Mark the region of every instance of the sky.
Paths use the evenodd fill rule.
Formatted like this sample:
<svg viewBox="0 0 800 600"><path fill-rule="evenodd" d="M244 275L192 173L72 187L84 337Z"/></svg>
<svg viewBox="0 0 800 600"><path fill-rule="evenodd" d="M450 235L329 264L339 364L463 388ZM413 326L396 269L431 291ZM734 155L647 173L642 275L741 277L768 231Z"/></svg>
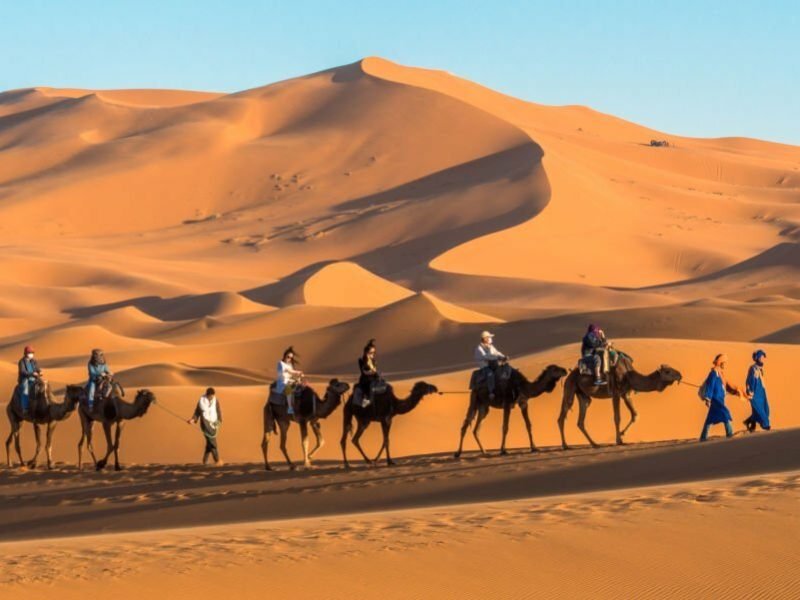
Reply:
<svg viewBox="0 0 800 600"><path fill-rule="evenodd" d="M403 0L399 1L305 0L264 1L150 0L0 0L0 90L39 86L100 89L152 87L220 91L238 91L356 61L365 56L380 56L408 65L442 69L519 98L545 104L581 104L673 134L708 137L741 135L800 145L800 4L797 0L731 1L694 0L586 1L539 1Z"/></svg>

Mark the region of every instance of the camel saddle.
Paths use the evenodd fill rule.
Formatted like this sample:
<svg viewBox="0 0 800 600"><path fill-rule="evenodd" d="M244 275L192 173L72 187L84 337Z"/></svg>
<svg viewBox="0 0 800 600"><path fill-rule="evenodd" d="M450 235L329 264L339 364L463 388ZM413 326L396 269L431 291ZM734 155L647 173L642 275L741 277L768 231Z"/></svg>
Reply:
<svg viewBox="0 0 800 600"><path fill-rule="evenodd" d="M269 392L269 403L278 406L283 406L287 405L287 398L286 394L277 392L275 388L276 383L274 382L270 385ZM299 399L302 395L303 386L296 386L294 389L294 395L295 399Z"/></svg>
<svg viewBox="0 0 800 600"><path fill-rule="evenodd" d="M356 387L353 394L353 401L355 405L365 408L371 404L374 397L386 393L390 386L384 379L380 379L371 383L369 396L365 396L361 387L357 386Z"/></svg>
<svg viewBox="0 0 800 600"><path fill-rule="evenodd" d="M512 375L513 369L508 363L498 365L495 371L495 376L496 386L499 390L501 383L504 385L509 381ZM469 387L470 390L474 390L486 385L487 381L487 370L483 369L477 369L472 372Z"/></svg>

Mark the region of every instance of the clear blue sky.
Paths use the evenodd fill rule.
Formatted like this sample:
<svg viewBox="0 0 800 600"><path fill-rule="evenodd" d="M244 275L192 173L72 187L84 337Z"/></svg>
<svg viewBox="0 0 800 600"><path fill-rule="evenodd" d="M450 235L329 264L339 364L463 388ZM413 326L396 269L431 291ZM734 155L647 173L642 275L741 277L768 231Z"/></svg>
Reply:
<svg viewBox="0 0 800 600"><path fill-rule="evenodd" d="M736 1L531 1L410 0L402 1L296 0L274 1L137 0L74 1L0 0L0 90L39 85L97 88L160 87L236 91L350 62L367 55L379 55L405 64L444 69L517 97L548 104L583 104L672 133L702 136L743 135L800 144L800 3L796 0Z"/></svg>

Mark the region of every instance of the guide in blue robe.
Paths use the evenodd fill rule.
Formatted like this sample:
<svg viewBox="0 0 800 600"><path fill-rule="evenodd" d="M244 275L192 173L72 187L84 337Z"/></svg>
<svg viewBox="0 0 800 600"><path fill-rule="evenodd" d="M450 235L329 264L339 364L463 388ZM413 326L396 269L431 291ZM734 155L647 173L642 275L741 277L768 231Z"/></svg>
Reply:
<svg viewBox="0 0 800 600"><path fill-rule="evenodd" d="M746 388L750 401L752 413L744 422L750 431L754 431L757 425L766 430L771 429L770 420L770 409L768 401L764 378L764 360L767 356L762 350L758 350L753 356L755 363L749 368L746 383Z"/></svg>
<svg viewBox="0 0 800 600"><path fill-rule="evenodd" d="M709 410L706 418L700 438L701 441L705 441L708 435L708 431L711 425L721 423L725 425L727 438L733 436L733 432L731 424L732 417L730 412L725 404L725 398L727 390L733 393L737 391L726 384L717 368L712 368L703 386L704 392L704 399L707 401Z"/></svg>

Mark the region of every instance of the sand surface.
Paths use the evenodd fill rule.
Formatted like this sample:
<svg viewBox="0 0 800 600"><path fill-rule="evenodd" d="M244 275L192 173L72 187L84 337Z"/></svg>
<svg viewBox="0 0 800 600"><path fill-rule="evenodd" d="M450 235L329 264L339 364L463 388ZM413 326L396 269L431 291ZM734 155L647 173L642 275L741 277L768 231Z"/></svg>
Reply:
<svg viewBox="0 0 800 600"><path fill-rule="evenodd" d="M791 597L798 594L790 541L797 537L798 406L790 379L800 361L800 148L743 138L699 139L673 136L579 106L547 106L517 100L440 71L410 68L375 58L233 94L171 90L88 90L41 87L0 92L0 387L10 398L23 345L32 344L58 400L66 384L84 381L90 348L102 347L130 399L143 387L155 392L157 403L123 430L120 472L76 471L79 421L74 414L55 429L53 471L15 468L0 470L1 597L72 597L94 592L120 597L152 591L171 597L283 592L302 597ZM581 336L589 322L597 322L645 375L666 364L681 371L685 384L633 397L639 419L615 448L611 401L595 400L586 423L601 449L589 449L570 412L565 436L577 450L562 452L557 425L562 387L533 400L530 408L538 454L531 454L519 412L512 415L508 457L478 458L471 434L462 461L452 459L466 407L472 352L484 328L530 379L551 363L573 369ZM311 470L289 471L274 441L268 449L272 472L264 473L260 446L265 391L283 349L292 344L320 394L331 377L354 383L356 359L369 338L378 339L379 366L403 396L421 379L448 393L429 397L393 423L392 448L398 467L366 468L350 445L351 473L340 468L341 408L322 423L325 444ZM729 378L741 386L755 347L768 351L767 376L775 433L741 434L748 403L729 398L737 437L696 444L705 411L695 391L719 351L730 355ZM225 467L201 467L202 436L183 422L208 385L217 387L225 418L219 440ZM483 444L494 453L500 444L500 416L493 410L482 427ZM380 445L379 427L370 427L362 442L372 456ZM292 461L301 459L297 425L287 439ZM33 431L23 425L22 455L33 456ZM95 426L94 450L105 451L103 433ZM670 147L650 147L652 139L668 139Z"/></svg>

